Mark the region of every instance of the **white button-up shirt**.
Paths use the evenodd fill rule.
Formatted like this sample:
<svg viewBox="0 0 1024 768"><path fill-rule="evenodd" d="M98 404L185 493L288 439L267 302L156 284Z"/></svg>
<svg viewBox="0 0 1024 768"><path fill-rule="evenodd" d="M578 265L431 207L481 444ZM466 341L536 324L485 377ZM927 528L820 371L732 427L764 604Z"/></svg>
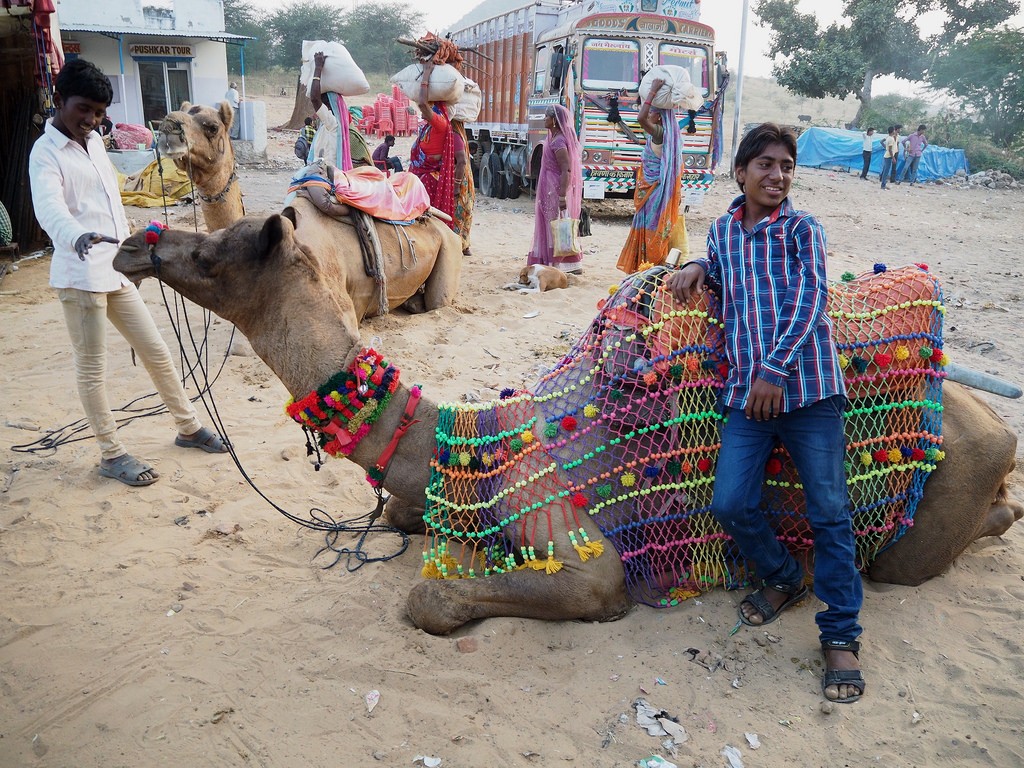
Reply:
<svg viewBox="0 0 1024 768"><path fill-rule="evenodd" d="M74 288L91 292L112 292L131 283L115 270L111 264L119 246L109 243L93 243L83 262L78 256L73 245L83 234L94 232L123 240L129 236L130 232L113 166L108 158L101 137L93 130L87 138L88 151L54 127L51 119L46 122L44 133L35 143L31 151L29 165L32 197L36 218L55 246L49 275L52 288Z"/></svg>

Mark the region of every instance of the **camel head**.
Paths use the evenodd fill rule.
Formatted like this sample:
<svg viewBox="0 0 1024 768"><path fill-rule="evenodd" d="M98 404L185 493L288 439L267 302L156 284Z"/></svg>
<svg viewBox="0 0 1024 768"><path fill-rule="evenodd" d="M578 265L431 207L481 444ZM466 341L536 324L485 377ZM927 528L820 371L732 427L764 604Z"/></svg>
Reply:
<svg viewBox="0 0 1024 768"><path fill-rule="evenodd" d="M229 131L235 114L228 101L222 101L216 108L184 102L179 110L170 113L161 121L158 131L157 147L160 153L174 160L178 167L188 173L190 168L201 176L212 176L219 172L229 175L234 166L234 156L229 135Z"/></svg>
<svg viewBox="0 0 1024 768"><path fill-rule="evenodd" d="M193 302L234 323L291 391L306 392L343 366L349 352L359 344L358 326L352 307L338 297L334 278L295 237L293 210L286 208L284 212L266 217L245 217L227 228L208 234L177 230L163 230L152 247L146 242L147 231L137 232L123 242L114 260L114 268L133 281L155 276Z"/></svg>

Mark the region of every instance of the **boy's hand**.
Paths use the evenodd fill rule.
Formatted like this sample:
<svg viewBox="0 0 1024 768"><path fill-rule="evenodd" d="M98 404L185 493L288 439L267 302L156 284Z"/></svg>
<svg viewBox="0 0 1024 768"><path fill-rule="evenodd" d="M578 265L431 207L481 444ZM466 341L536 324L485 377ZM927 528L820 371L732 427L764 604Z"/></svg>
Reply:
<svg viewBox="0 0 1024 768"><path fill-rule="evenodd" d="M674 299L679 303L688 304L694 296L698 296L704 291L705 277L705 272L699 264L691 263L674 273L665 281L665 286L672 294Z"/></svg>
<svg viewBox="0 0 1024 768"><path fill-rule="evenodd" d="M104 242L115 244L119 244L120 241L114 238L94 232L90 232L82 235L77 239L74 245L75 250L80 260L84 261L93 244Z"/></svg>
<svg viewBox="0 0 1024 768"><path fill-rule="evenodd" d="M771 384L762 379L756 378L749 392L746 405L744 410L747 418L752 418L758 421L765 421L780 415L782 407L783 391L782 387Z"/></svg>

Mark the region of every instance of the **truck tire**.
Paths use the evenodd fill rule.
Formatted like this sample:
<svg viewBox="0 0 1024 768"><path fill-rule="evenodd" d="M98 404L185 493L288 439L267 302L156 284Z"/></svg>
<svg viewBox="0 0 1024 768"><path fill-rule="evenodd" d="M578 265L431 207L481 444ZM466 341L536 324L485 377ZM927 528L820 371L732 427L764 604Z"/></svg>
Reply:
<svg viewBox="0 0 1024 768"><path fill-rule="evenodd" d="M519 178L517 175L508 173L505 180L506 186L506 195L508 199L517 199L521 193L521 187L519 182Z"/></svg>
<svg viewBox="0 0 1024 768"><path fill-rule="evenodd" d="M481 163L480 176L480 189L485 196L504 200L506 196L505 183L505 176L502 169L502 163L498 153L491 151L485 155Z"/></svg>

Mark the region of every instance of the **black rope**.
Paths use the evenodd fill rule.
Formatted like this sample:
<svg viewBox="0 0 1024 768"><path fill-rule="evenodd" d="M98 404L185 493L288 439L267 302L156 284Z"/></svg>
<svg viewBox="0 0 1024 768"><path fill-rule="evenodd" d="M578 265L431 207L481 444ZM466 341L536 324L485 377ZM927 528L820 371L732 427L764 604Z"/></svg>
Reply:
<svg viewBox="0 0 1024 768"><path fill-rule="evenodd" d="M325 545L313 555L314 561L323 551L333 551L338 556L324 568L330 568L345 558L347 571L352 572L367 563L385 562L403 554L408 549L409 537L405 532L388 525L376 523L386 502L379 488L375 488L377 499L376 509L364 515L338 521L322 509L315 507L309 509L308 518L301 518L286 510L271 499L256 485L243 466L228 435L212 393L211 382L205 386L200 384L196 371L201 373L205 382L207 368L200 360L209 353L208 339L212 313L204 308L203 341L197 345L187 313L187 308L179 293L174 292L175 310L173 316L164 285L159 273L159 258L153 245L153 259L162 298L177 341L184 371L188 357L180 329L182 323L188 331L189 339L196 356L196 364L188 367L189 374L200 393L200 398L208 415L228 449L233 462L248 485L276 511L294 523L306 528L325 532ZM371 533L385 533L399 538L397 549L390 554L375 556L368 555L365 548L367 536ZM323 464L316 441L306 432L307 456L315 449L317 459L314 467L317 472ZM338 537L343 533L354 533L359 535L354 547L339 546ZM184 139L189 158L190 149L186 135ZM228 354L235 331L234 325L228 348Z"/></svg>

